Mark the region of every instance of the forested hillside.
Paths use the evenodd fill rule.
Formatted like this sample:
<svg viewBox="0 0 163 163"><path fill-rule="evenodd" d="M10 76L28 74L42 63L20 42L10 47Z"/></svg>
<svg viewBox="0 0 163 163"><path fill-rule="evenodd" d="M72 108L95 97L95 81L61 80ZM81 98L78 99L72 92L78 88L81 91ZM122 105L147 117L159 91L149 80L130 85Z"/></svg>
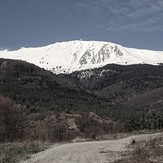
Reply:
<svg viewBox="0 0 163 163"><path fill-rule="evenodd" d="M108 65L102 68L98 69L77 72L67 75L56 75L27 62L0 59L0 95L2 96L1 105L1 109L10 108L7 103L11 103L14 109L18 107L20 117L24 117L21 122L23 122L23 131L33 139L56 140L71 139L77 135L81 135L94 138L98 135L106 133L112 133L130 131L144 129L158 129L163 127L163 115L162 90L163 76L161 72L163 68L162 66L139 65L128 66ZM3 120L6 114L1 115L1 120ZM2 103L6 97L8 102ZM54 134L52 131L59 133L59 135ZM155 96L155 94L160 94L160 96Z"/></svg>

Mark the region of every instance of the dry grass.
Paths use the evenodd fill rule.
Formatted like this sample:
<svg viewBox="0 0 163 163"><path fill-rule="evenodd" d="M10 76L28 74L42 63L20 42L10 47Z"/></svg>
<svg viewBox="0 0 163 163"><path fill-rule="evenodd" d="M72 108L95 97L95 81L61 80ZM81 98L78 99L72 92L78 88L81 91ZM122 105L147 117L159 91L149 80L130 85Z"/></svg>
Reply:
<svg viewBox="0 0 163 163"><path fill-rule="evenodd" d="M163 137L159 137L157 138L151 139L148 141L141 141L136 143L132 148L135 148L132 150L130 149L121 159L114 162L115 163L163 163Z"/></svg>
<svg viewBox="0 0 163 163"><path fill-rule="evenodd" d="M29 142L25 141L27 142L17 143L6 143L0 144L0 163L17 163L21 160L23 159L24 160L28 158L29 158L30 153L31 154L36 153L41 151L47 147L46 145L39 142L33 141L34 142Z"/></svg>

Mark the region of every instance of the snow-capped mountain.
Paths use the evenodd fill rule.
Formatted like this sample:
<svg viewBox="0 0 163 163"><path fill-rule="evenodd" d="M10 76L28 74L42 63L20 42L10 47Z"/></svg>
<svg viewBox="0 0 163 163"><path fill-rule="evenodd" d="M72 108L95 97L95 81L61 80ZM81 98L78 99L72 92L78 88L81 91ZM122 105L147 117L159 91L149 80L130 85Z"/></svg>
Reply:
<svg viewBox="0 0 163 163"><path fill-rule="evenodd" d="M44 68L53 72L57 74L62 73L70 73L74 71L79 70L90 69L100 67L111 63L123 65L136 64L151 64L155 65L158 64L163 63L163 51L159 51L143 50L131 48L127 48L120 45L108 42L90 41L84 41L79 40L75 41L72 41L57 43L42 47L34 48L22 48L16 51L9 51L5 50L0 52L0 58L5 58L23 60L34 64L40 67Z"/></svg>

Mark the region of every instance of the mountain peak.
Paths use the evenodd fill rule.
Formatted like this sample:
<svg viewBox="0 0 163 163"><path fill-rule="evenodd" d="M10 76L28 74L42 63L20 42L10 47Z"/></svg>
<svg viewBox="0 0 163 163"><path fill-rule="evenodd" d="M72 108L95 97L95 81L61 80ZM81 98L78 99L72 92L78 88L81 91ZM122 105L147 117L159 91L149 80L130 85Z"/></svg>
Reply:
<svg viewBox="0 0 163 163"><path fill-rule="evenodd" d="M0 57L5 58L23 60L34 64L51 71L57 74L60 73L70 73L74 71L79 70L94 68L100 67L105 65L114 63L115 64L125 65L134 64L143 64L143 63L156 65L163 62L163 52L136 49L132 48L127 48L120 45L109 42L95 41L91 41L73 40L75 41L59 42L55 43L47 46L35 48L22 48L16 51L0 51Z"/></svg>

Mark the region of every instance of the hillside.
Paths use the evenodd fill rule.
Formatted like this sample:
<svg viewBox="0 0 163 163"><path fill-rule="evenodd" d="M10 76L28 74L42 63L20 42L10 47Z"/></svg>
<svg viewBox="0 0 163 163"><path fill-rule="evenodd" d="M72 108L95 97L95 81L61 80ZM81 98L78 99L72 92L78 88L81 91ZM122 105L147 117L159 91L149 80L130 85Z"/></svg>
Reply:
<svg viewBox="0 0 163 163"><path fill-rule="evenodd" d="M95 139L97 135L108 133L115 133L124 130L123 124L113 118L105 116L105 112L109 111L110 103L106 100L100 98L93 94L84 92L85 91L70 88L64 84L65 80L54 74L29 63L21 61L8 60L0 59L0 121L1 125L0 130L0 140L16 140L19 138L46 141L56 141L71 140L79 135L84 138ZM16 133L21 129L21 133L17 135ZM9 97L9 99L4 97Z"/></svg>
<svg viewBox="0 0 163 163"><path fill-rule="evenodd" d="M42 121L48 123L47 119L56 120L54 117L66 117L63 119L67 119L66 116L62 116L62 113L70 114L79 114L77 118L83 132L83 127L86 128L90 125L95 124L97 125L94 120L89 121L89 115L92 112L105 119L106 117L115 122L114 124L120 126L113 130L116 131L129 131L142 129L146 128L151 129L158 128L162 128L163 124L162 110L163 106L159 96L156 96L154 101L148 104L148 99L139 105L132 104L132 98L140 96L140 97L144 94L155 90L162 87L162 81L163 79L161 74L163 66L139 65L122 66L116 65L108 65L102 68L77 72L67 75L56 75L27 62L0 59L0 94L6 97L10 97L14 102L21 105L27 117L29 118L30 122L33 121L32 126L37 124L40 125ZM86 119L83 122L80 118L82 113ZM62 118L59 118L58 121L61 122ZM159 100L159 104L155 102ZM103 120L103 124L105 124L105 120ZM105 126L103 130L107 129ZM85 114L86 111L88 114Z"/></svg>
<svg viewBox="0 0 163 163"><path fill-rule="evenodd" d="M112 65L107 65L101 68L98 68L90 70L77 71L71 74L65 75L59 75L61 76L66 80L71 81L72 85L77 88L85 91L94 93L98 96L109 100L110 102L115 103L122 104L135 97L136 96L138 101L139 94L140 95L144 94L148 97L148 93L156 89L160 89L163 85L163 76L162 72L163 70L163 66L145 65L147 64L130 65L126 66L111 64ZM151 105L152 102L152 95L150 100L150 96L148 100ZM159 96L154 96L156 97L158 101L159 100ZM144 104L147 104L147 100L146 103L144 100ZM142 99L142 103L143 105L143 101Z"/></svg>
<svg viewBox="0 0 163 163"><path fill-rule="evenodd" d="M126 104L133 105L150 105L152 104L159 105L163 104L163 87L159 88L158 88L151 91L149 91L140 95L135 96L129 99L128 100L127 102L126 100Z"/></svg>
<svg viewBox="0 0 163 163"><path fill-rule="evenodd" d="M1 95L8 96L18 104L24 105L28 108L34 112L52 110L56 111L71 110L90 110L99 106L98 104L105 102L98 98L94 94L86 93L82 90L78 91L74 89L71 89L62 85L64 85L64 80L62 80L54 74L29 63L21 61L17 61L0 59L0 89Z"/></svg>

